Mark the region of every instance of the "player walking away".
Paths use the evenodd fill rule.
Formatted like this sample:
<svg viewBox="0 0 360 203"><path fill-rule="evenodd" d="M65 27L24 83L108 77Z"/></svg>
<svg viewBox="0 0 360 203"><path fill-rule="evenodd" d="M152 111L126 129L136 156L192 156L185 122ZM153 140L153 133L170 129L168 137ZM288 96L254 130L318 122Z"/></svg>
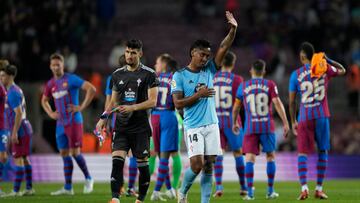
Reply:
<svg viewBox="0 0 360 203"><path fill-rule="evenodd" d="M155 68L159 79L160 85L158 89L159 92L156 106L153 110L151 116L151 120L153 131L153 137L155 152L159 153L160 160L155 188L151 196L151 201L167 201L162 196L160 192L162 186L164 182L167 190L165 194L170 199L176 199L176 190L172 187L169 174L169 161L170 155L179 156L178 149L178 123L171 93L171 83L173 74L176 70L176 61L168 54L162 54L157 58Z"/></svg>
<svg viewBox="0 0 360 203"><path fill-rule="evenodd" d="M86 194L93 192L93 179L90 175L84 158L81 153L83 129L83 119L81 113L90 103L95 94L95 87L90 83L82 79L76 75L64 72L64 59L62 55L58 54L52 54L50 57L50 68L53 74L53 78L47 82L42 98L41 103L43 108L49 116L51 118L57 121L56 130L56 142L64 163L64 168L65 184L63 188L57 191L51 193L51 195L73 195L72 181L73 165L71 156L74 158L85 177L85 183L83 193ZM79 102L79 91L80 89L86 92L85 98L81 104ZM54 100L56 110L54 111L50 106L49 101L52 97Z"/></svg>
<svg viewBox="0 0 360 203"><path fill-rule="evenodd" d="M311 77L311 69L310 64L313 57L314 51L313 45L305 41L300 48L300 60L303 66L293 72L290 77L289 94L289 107L293 133L297 136L298 148L298 172L301 185L302 186L301 193L298 199L301 200L308 199L309 191L307 184L307 155L313 152L313 146L315 141L318 149L317 176L317 185L315 191L315 198L324 199L328 199L327 195L323 192L322 187L327 165L328 155L328 151L330 148L330 132L329 119L330 115L327 98L328 84L331 78L340 75L344 75L346 71L342 65L330 59L325 56L327 64L327 71L319 77ZM296 106L295 102L297 93L299 94L301 99L299 114L296 120Z"/></svg>
<svg viewBox="0 0 360 203"><path fill-rule="evenodd" d="M214 88L216 92L215 97L215 102L216 110L219 122L221 145L223 152L224 152L228 144L230 149L233 153L235 160L236 165L236 169L241 187L240 191L240 195L246 195L247 193L245 182L245 170L244 159L242 153L243 133L234 134L232 130L232 109L236 96L236 92L241 82L243 82L243 78L239 76L232 73L236 60L236 55L230 51L226 53L226 54L222 63L222 67L220 71L215 74L214 81ZM221 197L223 194L222 176L223 172L223 155L218 155L214 166L215 174L216 187L216 191L213 197Z"/></svg>
<svg viewBox="0 0 360 203"><path fill-rule="evenodd" d="M17 70L16 66L12 65L8 65L0 70L0 76L2 84L6 87L7 91L7 97L5 105L5 121L8 128L11 134L11 149L14 160L15 167L14 168L15 172L15 176L13 190L12 192L3 196L4 197L10 197L28 195L34 195L35 193L32 187L32 167L29 158L31 147L31 139L33 132L32 127L30 123L26 117L26 105L25 98L22 91L20 87L15 84L14 80L17 74ZM26 183L26 188L23 192L19 192L20 190L21 182L25 177Z"/></svg>
<svg viewBox="0 0 360 203"><path fill-rule="evenodd" d="M112 142L112 163L111 184L112 198L111 202L120 202L119 197L120 188L123 181L123 170L125 158L129 150L131 149L133 156L137 158L137 164L139 172L139 195L135 203L141 203L145 199L150 182L150 176L148 162L149 150L149 143L151 132L147 110L156 106L157 98L157 86L159 86L159 82L155 73L152 69L140 63L140 59L142 55L142 41L134 39L126 43L125 57L127 65L116 70L112 75L112 80L113 86L111 100L107 109L102 116L107 117L109 113L116 106L118 110L115 126L115 131ZM106 119L100 119L96 126L99 131L105 127Z"/></svg>
<svg viewBox="0 0 360 203"><path fill-rule="evenodd" d="M3 171L8 158L7 155L7 147L9 139L9 133L8 129L5 124L5 114L4 114L6 99L6 90L2 83L0 83L0 184L2 181ZM0 70L5 68L5 67L9 65L9 62L6 60L0 60ZM0 187L0 196L4 195L6 193L2 191L1 184Z"/></svg>
<svg viewBox="0 0 360 203"><path fill-rule="evenodd" d="M218 121L216 113L215 102L214 98L215 92L213 85L214 76L221 64L226 53L230 47L235 37L237 27L237 23L231 12L226 12L226 18L231 27L229 33L222 42L216 54L214 59L209 60L211 52L211 46L209 42L205 40L196 40L192 45L190 49L190 54L191 60L188 66L176 72L173 77L172 86L172 92L175 108L184 110L184 123L188 156L190 159L190 166L185 172L184 178L178 196L178 202L187 202L187 193L199 173L203 170L201 178L201 202L205 203L209 202L212 188L212 178L213 164L217 155L222 155L220 143L220 139Z"/></svg>
<svg viewBox="0 0 360 203"><path fill-rule="evenodd" d="M138 195L135 190L134 185L135 187L135 182L137 175L137 165L136 158L131 155L131 151L129 151L129 164L128 171L129 169L128 175L129 173L128 187L126 191L125 190L122 184L121 186L120 195L122 194L126 194L126 196L132 196L136 197ZM113 83L112 85L111 74L107 79L106 84L106 88L105 93L106 97L105 104L105 110L107 109L106 108L110 103L112 91ZM111 119L109 131L109 136L112 140L112 135L115 129L115 127L116 113L112 114ZM126 65L125 56L126 55L121 55L119 58L119 67L122 67Z"/></svg>
<svg viewBox="0 0 360 203"><path fill-rule="evenodd" d="M289 131L289 127L284 107L279 97L277 88L274 82L270 80L264 79L265 71L265 62L262 60L258 60L253 63L250 71L252 79L242 83L239 87L237 93L237 98L233 110L233 129L234 133L238 133L240 127L238 122L237 122L239 111L243 104L245 112L244 137L244 145L243 150L246 155L245 177L246 176L248 194L244 198L244 200L254 200L253 184L254 170L254 166L256 155L259 155L259 145L262 145L262 151L266 153L267 164L268 188L266 199L276 199L279 195L274 190L274 181L276 169L275 160L275 144L274 123L272 113L272 104L273 104L283 123L284 135L286 138Z"/></svg>

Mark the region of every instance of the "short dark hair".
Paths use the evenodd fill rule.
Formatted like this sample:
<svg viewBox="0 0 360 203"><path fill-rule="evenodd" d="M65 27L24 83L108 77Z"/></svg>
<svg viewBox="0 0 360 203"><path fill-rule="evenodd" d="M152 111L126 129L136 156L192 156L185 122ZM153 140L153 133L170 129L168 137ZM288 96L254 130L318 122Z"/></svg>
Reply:
<svg viewBox="0 0 360 203"><path fill-rule="evenodd" d="M14 65L9 65L5 66L1 68L0 67L0 71L4 71L7 75L10 75L16 77L17 73L17 67Z"/></svg>
<svg viewBox="0 0 360 203"><path fill-rule="evenodd" d="M1 59L0 62L0 68L3 68L9 65L9 61L5 59Z"/></svg>
<svg viewBox="0 0 360 203"><path fill-rule="evenodd" d="M165 63L166 63L168 73L169 72L175 72L177 69L177 61L170 55L166 53L159 55L160 60L164 62Z"/></svg>
<svg viewBox="0 0 360 203"><path fill-rule="evenodd" d="M142 50L143 46L142 41L138 39L130 39L132 40L128 40L126 43L126 47L133 49L135 49Z"/></svg>
<svg viewBox="0 0 360 203"><path fill-rule="evenodd" d="M167 65L169 71L173 73L177 71L178 69L178 64L176 60L172 58L173 59L170 59Z"/></svg>
<svg viewBox="0 0 360 203"><path fill-rule="evenodd" d="M126 62L125 55L123 54L119 57L118 62L120 67L122 67L126 65Z"/></svg>
<svg viewBox="0 0 360 203"><path fill-rule="evenodd" d="M52 55L51 53L50 60L57 59L63 62L64 62L64 56L62 54L58 53L53 53Z"/></svg>
<svg viewBox="0 0 360 203"><path fill-rule="evenodd" d="M303 42L300 47L300 51L303 51L305 54L307 58L307 59L311 60L314 53L315 52L314 47L310 42Z"/></svg>
<svg viewBox="0 0 360 203"><path fill-rule="evenodd" d="M197 40L191 45L189 53L191 58L191 53L194 49L199 48L197 49L202 49L211 48L211 43L208 41L204 39L199 39Z"/></svg>
<svg viewBox="0 0 360 203"><path fill-rule="evenodd" d="M260 59L256 60L252 65L252 69L256 71L255 72L259 74L263 72L264 70L265 72L265 68L266 64L264 60Z"/></svg>
<svg viewBox="0 0 360 203"><path fill-rule="evenodd" d="M234 65L234 61L236 56L232 51L228 51L225 55L223 59L223 65L227 67Z"/></svg>

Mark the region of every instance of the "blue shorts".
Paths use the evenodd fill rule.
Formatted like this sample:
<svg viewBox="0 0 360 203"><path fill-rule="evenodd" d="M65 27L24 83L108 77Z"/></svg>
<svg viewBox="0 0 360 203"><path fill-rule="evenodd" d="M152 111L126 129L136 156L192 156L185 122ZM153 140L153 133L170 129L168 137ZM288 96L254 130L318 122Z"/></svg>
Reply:
<svg viewBox="0 0 360 203"><path fill-rule="evenodd" d="M241 149L243 145L243 141L244 137L243 132L240 128L240 133L238 134L234 134L232 130L232 123L231 118L227 117L217 117L219 118L220 140L221 138L221 148L225 150L227 145L228 147L229 145L230 150L233 151Z"/></svg>
<svg viewBox="0 0 360 203"><path fill-rule="evenodd" d="M154 111L153 110L152 115L154 115L152 119L153 135L153 137L155 148L158 148L155 146L159 146L159 152L167 152L178 151L178 132L178 122L176 116L175 111L169 111L163 110L165 111Z"/></svg>
<svg viewBox="0 0 360 203"><path fill-rule="evenodd" d="M57 146L59 150L73 148L77 148L82 146L83 127L82 123L75 123L65 126L61 125L57 125L56 128L56 138Z"/></svg>
<svg viewBox="0 0 360 203"><path fill-rule="evenodd" d="M249 134L244 136L244 143L243 152L246 153L250 153L258 155L260 152L260 144L262 147L262 152L268 153L273 152L275 151L276 147L276 137L274 133L266 133L262 134Z"/></svg>
<svg viewBox="0 0 360 203"><path fill-rule="evenodd" d="M10 134L8 130L0 130L0 152L6 152L7 148L7 146L9 139L9 134Z"/></svg>

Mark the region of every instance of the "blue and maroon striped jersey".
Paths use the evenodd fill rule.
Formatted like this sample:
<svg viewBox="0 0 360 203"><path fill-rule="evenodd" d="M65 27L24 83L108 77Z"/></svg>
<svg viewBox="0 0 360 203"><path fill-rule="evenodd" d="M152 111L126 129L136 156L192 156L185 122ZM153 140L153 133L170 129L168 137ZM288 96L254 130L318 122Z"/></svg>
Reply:
<svg viewBox="0 0 360 203"><path fill-rule="evenodd" d="M22 110L22 115L20 127L18 131L18 136L21 137L25 135L31 135L32 133L32 128L29 122L26 118L26 105L25 98L22 91L20 87L18 87L15 83L8 88L7 93L7 98L5 106L5 117L6 125L11 133L12 131L14 126L15 118L16 115L14 109L18 108L20 106Z"/></svg>
<svg viewBox="0 0 360 203"><path fill-rule="evenodd" d="M160 82L160 86L158 88L158 95L157 104L154 110L175 110L175 109L171 93L171 83L173 74L171 73L158 73L158 78Z"/></svg>
<svg viewBox="0 0 360 203"><path fill-rule="evenodd" d="M310 75L311 71L310 68L310 64L306 64L306 65L296 70L291 74L289 86L289 91L294 92L300 95L301 100L300 104L300 108L298 118L298 122L315 119L322 118L330 117L327 98L328 84L331 78L337 76L338 72L336 68L329 65L326 73L319 78L313 77L312 79Z"/></svg>
<svg viewBox="0 0 360 203"><path fill-rule="evenodd" d="M236 92L239 86L243 81L242 77L233 73L222 71L220 71L215 74L214 79L214 88L216 92L215 98L215 102L216 110L219 121L220 127L224 128L225 123L225 119L227 122L231 122L232 118L231 116L232 112L232 108L236 97ZM230 123L226 124L230 127Z"/></svg>
<svg viewBox="0 0 360 203"><path fill-rule="evenodd" d="M67 125L75 123L82 123L83 119L81 113L81 112L72 113L68 112L67 108L68 108L69 104L79 105L79 91L83 84L84 80L74 74L65 73L62 77L57 79L53 78L47 82L46 87L45 85L44 95L49 98L53 98L57 112L59 113L59 118L57 121L57 125Z"/></svg>
<svg viewBox="0 0 360 203"><path fill-rule="evenodd" d="M4 119L5 114L5 110L6 96L6 91L5 87L1 84L0 85L0 130L4 130L8 128L7 127L5 124L5 117Z"/></svg>
<svg viewBox="0 0 360 203"><path fill-rule="evenodd" d="M243 104L245 111L245 120L244 129L245 135L251 134L274 133L274 123L272 113L272 99L278 97L278 91L276 86L274 82L270 80L259 78L254 78L242 83L239 87L237 93L237 98L241 100Z"/></svg>

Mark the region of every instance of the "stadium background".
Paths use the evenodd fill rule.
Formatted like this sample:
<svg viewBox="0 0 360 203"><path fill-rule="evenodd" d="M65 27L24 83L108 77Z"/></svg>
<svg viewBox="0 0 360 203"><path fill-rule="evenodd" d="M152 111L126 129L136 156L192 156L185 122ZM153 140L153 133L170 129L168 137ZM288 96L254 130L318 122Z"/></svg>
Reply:
<svg viewBox="0 0 360 203"><path fill-rule="evenodd" d="M332 0L305 0L301 1L279 0L126 0L51 0L47 1L33 0L3 0L0 9L0 55L18 67L19 73L16 82L23 88L27 103L27 115L34 128L33 148L34 181L63 181L60 157L56 154L55 135L55 122L51 120L41 108L40 101L44 83L51 77L48 60L51 53L58 52L64 54L68 71L77 73L97 87L97 94L91 105L83 112L85 123L84 150L90 170L94 175L95 180L107 181L110 173L111 164L108 146L99 150L96 144L96 139L91 133L104 105L104 89L106 76L115 69L118 56L124 51L124 40L131 38L140 38L144 44L144 52L143 63L152 67L157 55L165 52L171 54L184 67L189 59L188 49L192 41L198 38L205 38L211 41L215 50L228 29L223 16L225 10L233 11L239 24L237 36L232 49L238 55L235 72L249 80L248 72L251 62L258 58L264 59L267 63L267 76L277 82L280 94L287 109L288 99L288 81L290 72L299 66L298 55L298 47L303 40L312 41L317 51L325 51L327 55L343 64L348 71L346 77L334 79L330 84L329 99L331 114L331 140L332 146L328 177L333 178L360 178L360 124L359 120L360 60L360 1ZM279 120L277 126L279 156L277 178L283 180L297 180L296 162L296 145L294 135L287 140L282 140ZM235 173L231 153L225 157L224 180L231 180ZM265 160L261 157L256 167L257 179L265 180ZM75 167L74 180L83 180L79 169ZM6 180L11 177L11 170L3 175ZM183 153L184 165L188 166L188 161ZM311 169L316 167L310 163Z"/></svg>

